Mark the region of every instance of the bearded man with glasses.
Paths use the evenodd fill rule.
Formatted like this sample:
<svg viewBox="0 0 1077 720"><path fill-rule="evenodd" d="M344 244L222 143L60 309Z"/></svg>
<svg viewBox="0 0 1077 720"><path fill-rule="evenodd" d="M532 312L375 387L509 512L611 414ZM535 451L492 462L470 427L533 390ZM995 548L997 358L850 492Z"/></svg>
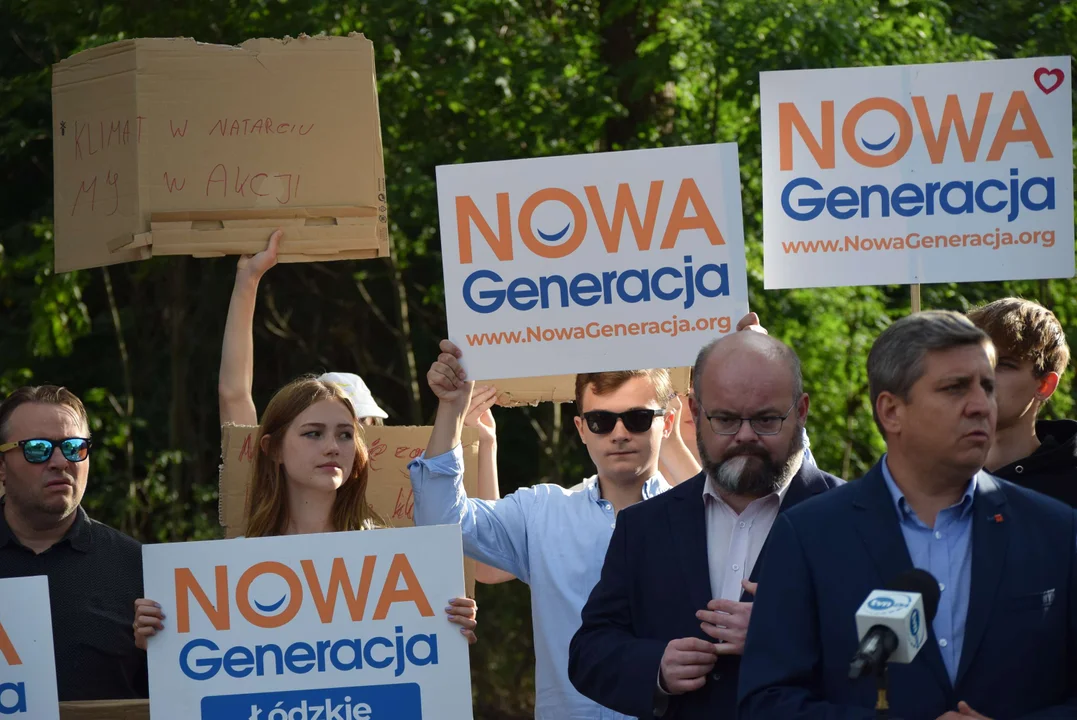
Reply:
<svg viewBox="0 0 1077 720"><path fill-rule="evenodd" d="M48 577L59 697L60 701L145 698L148 691L145 653L135 647L132 625L134 600L143 596L141 545L133 539L88 517L81 504L88 480L91 443L86 411L78 397L62 386L19 387L0 404L0 484L6 492L0 500L0 579L42 575Z"/></svg>
<svg viewBox="0 0 1077 720"><path fill-rule="evenodd" d="M752 606L751 601L770 529L779 512L843 482L804 461L804 428L809 406L796 353L780 341L760 333L736 333L711 342L698 354L689 406L694 419L703 472L652 500L625 509L618 518L598 582L583 609L581 625L570 645L569 678L580 693L627 716L643 718L673 717L679 720L735 718L738 671Z"/></svg>

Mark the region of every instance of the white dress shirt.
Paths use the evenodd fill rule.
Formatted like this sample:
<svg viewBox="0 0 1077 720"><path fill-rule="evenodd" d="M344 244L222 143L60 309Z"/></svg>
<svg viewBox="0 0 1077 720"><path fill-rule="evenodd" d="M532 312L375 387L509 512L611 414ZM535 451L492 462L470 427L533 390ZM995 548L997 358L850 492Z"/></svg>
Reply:
<svg viewBox="0 0 1077 720"><path fill-rule="evenodd" d="M723 599L739 601L743 590L741 581L750 577L761 550L776 519L780 505L790 484L771 494L753 501L738 515L713 487L713 479L708 477L703 490L707 538L707 551L712 599Z"/></svg>

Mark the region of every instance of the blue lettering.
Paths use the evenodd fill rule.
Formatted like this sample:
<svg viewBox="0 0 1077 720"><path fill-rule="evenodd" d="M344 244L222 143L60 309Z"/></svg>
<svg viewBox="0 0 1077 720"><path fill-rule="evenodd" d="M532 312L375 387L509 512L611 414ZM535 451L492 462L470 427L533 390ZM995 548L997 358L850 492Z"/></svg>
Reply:
<svg viewBox="0 0 1077 720"><path fill-rule="evenodd" d="M249 649L242 646L231 647L225 654L223 661L223 667L226 673L233 677L241 678L250 675L254 668L254 658Z"/></svg>
<svg viewBox="0 0 1077 720"><path fill-rule="evenodd" d="M334 643L330 651L330 662L336 670L346 671L354 669L362 669L362 655L361 642L342 639ZM344 648L348 648L352 650L353 655L350 663L343 663L340 659L340 650Z"/></svg>
<svg viewBox="0 0 1077 720"><path fill-rule="evenodd" d="M489 270L479 270L470 274L465 281L463 289L463 296L466 304L472 311L485 314L497 311L503 304L505 300L505 292L501 290L483 290L478 293L479 298L489 301L485 304L480 304L473 298L473 285L479 280L490 280L496 283L502 283L501 275Z"/></svg>
<svg viewBox="0 0 1077 720"><path fill-rule="evenodd" d="M782 192L782 207L787 216L798 221L810 221L826 212L830 217L841 220L873 217L873 208L878 207L878 217L890 217L891 211L903 217L930 216L940 213L950 215L972 214L978 211L990 214L1006 212L1008 221L1015 220L1023 209L1035 212L1056 209L1055 177L1033 177L1021 180L1018 169L1012 168L1008 184L994 177L980 181L969 180L917 183L904 182L891 189L884 185L862 185L857 188L843 185L836 186L827 191L820 183L809 177L796 178L787 183ZM663 300L668 293L660 293L655 287L655 295ZM998 195L988 196L991 190L999 191Z"/></svg>
<svg viewBox="0 0 1077 720"><path fill-rule="evenodd" d="M699 295L703 297L712 298L724 295L729 296L728 277L728 268L726 263L721 265L709 264L703 266L697 271L695 286ZM717 274L719 280L716 288L707 288L704 279L710 273Z"/></svg>
<svg viewBox="0 0 1077 720"><path fill-rule="evenodd" d="M631 303L637 303L643 301L650 301L650 288L648 274L646 270L626 270L620 274L617 280L617 293L620 298L626 302ZM634 279L640 283L640 288L637 294L631 295L626 292L625 286L627 281Z"/></svg>
<svg viewBox="0 0 1077 720"><path fill-rule="evenodd" d="M910 183L904 183L895 188L892 199L893 210L899 215L905 217L911 217L920 213L924 200L924 195L922 189L915 185Z"/></svg>
<svg viewBox="0 0 1077 720"><path fill-rule="evenodd" d="M286 648L285 657L285 665L290 672L298 674L304 674L313 669L315 658L314 650L309 644L298 642Z"/></svg>
<svg viewBox="0 0 1077 720"><path fill-rule="evenodd" d="M428 635L416 635L411 637L406 644L406 653L408 661L416 666L422 666L430 664L437 665L438 661L437 638L436 634L430 634ZM427 650L426 656L421 658L415 654L415 647L421 642L425 643Z"/></svg>
<svg viewBox="0 0 1077 720"><path fill-rule="evenodd" d="M507 294L509 305L515 309L523 311L529 310L535 307L538 303L539 291L535 283L530 278L522 277L514 280L509 284Z"/></svg>
<svg viewBox="0 0 1077 720"><path fill-rule="evenodd" d="M995 179L990 179L983 182L976 188L975 195L975 204L982 210L989 213L994 213L1001 212L1006 206L1006 200L1003 199L993 204L987 204L984 199L984 195L986 190L994 188L1005 192L1007 188L1002 181Z"/></svg>
<svg viewBox="0 0 1077 720"><path fill-rule="evenodd" d="M826 207L829 213L834 217L838 219L847 219L856 215L860 203L855 191L851 187L845 186L838 186L831 191L827 198Z"/></svg>
<svg viewBox="0 0 1077 720"><path fill-rule="evenodd" d="M213 658L195 660L194 665L199 668L206 668L200 672L193 670L190 664L190 654L196 649L203 648L212 652L219 652L219 646L207 639L196 639L189 642L182 648L179 659L181 671L188 677L194 680L206 680L215 676L221 668L221 659Z"/></svg>
<svg viewBox="0 0 1077 720"><path fill-rule="evenodd" d="M974 192L971 181L952 181L943 186L940 195L940 205L945 212L949 214L966 214L974 212L973 203ZM962 190L964 197L963 202L959 205L952 205L950 202L950 195L952 190Z"/></svg>
<svg viewBox="0 0 1077 720"><path fill-rule="evenodd" d="M372 648L376 645L393 649L393 643L388 638L380 637L373 637L367 643L364 652L364 658L368 666L379 669L385 668L392 664L393 660L392 652L382 660L375 660L372 654Z"/></svg>
<svg viewBox="0 0 1077 720"><path fill-rule="evenodd" d="M0 715L9 715L27 713L26 691L24 682L13 683L8 682L6 683L0 683ZM8 696L12 691L15 695L14 700Z"/></svg>
<svg viewBox="0 0 1077 720"><path fill-rule="evenodd" d="M601 286L598 278L594 275L590 273L582 273L572 279L570 286L570 294L573 302L578 305L585 307L592 306L600 301Z"/></svg>
<svg viewBox="0 0 1077 720"><path fill-rule="evenodd" d="M671 267L663 267L658 269L653 273L651 281L652 292L654 296L663 301L670 301L679 297L682 293L683 289L678 287L671 291L663 291L659 283L663 277L671 277L682 280L682 276L679 271Z"/></svg>
<svg viewBox="0 0 1077 720"><path fill-rule="evenodd" d="M561 306L564 307L569 304L568 296L569 292L567 284L564 277L559 275L540 277L541 308L548 309L550 305L549 298L549 290L551 285L557 285L561 295Z"/></svg>
<svg viewBox="0 0 1077 720"><path fill-rule="evenodd" d="M795 211L790 204L790 197L796 189L805 186L812 190L819 191L823 189L821 184L809 177L802 177L795 179L786 185L781 196L782 208L789 217L801 221L809 221L819 216L825 205L825 201L818 198L801 199L796 202L799 207L808 209L804 212Z"/></svg>
<svg viewBox="0 0 1077 720"><path fill-rule="evenodd" d="M265 669L266 665L265 660L267 655L271 655L276 669L278 675L282 673L283 659L283 654L281 648L275 644L270 644L266 645L256 646L255 660L256 664L255 671L257 676L263 676L267 673Z"/></svg>

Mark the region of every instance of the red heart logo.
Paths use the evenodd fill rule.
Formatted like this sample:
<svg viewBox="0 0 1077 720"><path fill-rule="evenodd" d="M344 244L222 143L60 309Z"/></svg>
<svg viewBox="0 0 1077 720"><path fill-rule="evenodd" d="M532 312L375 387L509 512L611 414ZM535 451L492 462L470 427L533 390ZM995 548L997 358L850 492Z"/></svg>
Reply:
<svg viewBox="0 0 1077 720"><path fill-rule="evenodd" d="M1049 94L1061 86L1065 76L1063 70L1059 69L1050 70L1042 67L1036 70L1034 74L1034 81L1043 93ZM1052 78L1054 82L1048 86L1042 81L1045 76Z"/></svg>

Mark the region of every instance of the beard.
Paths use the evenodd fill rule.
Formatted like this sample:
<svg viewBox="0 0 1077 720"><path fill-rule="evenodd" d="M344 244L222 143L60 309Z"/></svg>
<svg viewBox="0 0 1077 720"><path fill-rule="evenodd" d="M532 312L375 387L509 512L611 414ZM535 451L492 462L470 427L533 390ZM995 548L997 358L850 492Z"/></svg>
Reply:
<svg viewBox="0 0 1077 720"><path fill-rule="evenodd" d="M795 427L792 439L783 457L776 461L762 445L749 445L732 447L726 455L717 460L709 455L703 443L701 424L697 424L697 441L704 471L720 490L744 497L761 498L779 490L787 484L799 468L803 458L803 426L799 424Z"/></svg>

